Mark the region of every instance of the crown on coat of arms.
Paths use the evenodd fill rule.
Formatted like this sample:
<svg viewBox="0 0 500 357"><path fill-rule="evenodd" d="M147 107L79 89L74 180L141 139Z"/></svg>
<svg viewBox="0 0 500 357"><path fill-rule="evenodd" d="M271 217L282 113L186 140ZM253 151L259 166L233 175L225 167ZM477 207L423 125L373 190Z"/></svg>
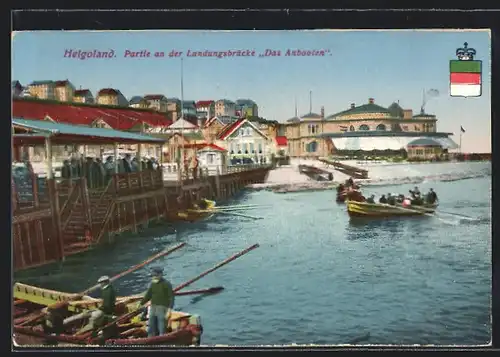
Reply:
<svg viewBox="0 0 500 357"><path fill-rule="evenodd" d="M468 44L466 41L463 48L459 48L456 50L456 54L459 60L464 61L473 60L475 55L476 55L476 50L473 48L468 48Z"/></svg>

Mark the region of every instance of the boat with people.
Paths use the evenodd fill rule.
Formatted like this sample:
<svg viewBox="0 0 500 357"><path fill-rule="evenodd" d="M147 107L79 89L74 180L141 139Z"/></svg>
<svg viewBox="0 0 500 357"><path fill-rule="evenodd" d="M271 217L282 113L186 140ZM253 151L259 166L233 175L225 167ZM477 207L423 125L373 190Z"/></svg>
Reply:
<svg viewBox="0 0 500 357"><path fill-rule="evenodd" d="M51 290L24 284L16 283L13 290L14 342L19 345L63 344L70 345L124 345L199 345L203 329L199 316L179 311L171 311L166 318L165 325L167 329L165 334L148 338L146 314L133 316L137 309L138 297L134 296L116 297L115 315L130 314L130 318L116 324L112 336L104 341L101 333L96 335L82 334L78 333L89 321L93 312L101 306L103 300L84 295L76 298L74 294ZM47 315L58 316L61 322L61 333L53 334L44 329L44 324L26 325L28 321L42 309Z"/></svg>
<svg viewBox="0 0 500 357"><path fill-rule="evenodd" d="M417 186L409 191L411 195L407 197L402 194L392 194L390 193L381 195L378 202L375 202L375 194L365 198L358 189L351 186L347 191L346 196L347 211L350 217L372 217L381 218L407 216L423 216L433 214L438 206L438 200L437 196L432 187L423 199Z"/></svg>
<svg viewBox="0 0 500 357"><path fill-rule="evenodd" d="M194 222L211 218L215 212L216 201L205 199L203 199L196 203L190 208L178 211L173 218L173 220L190 222Z"/></svg>
<svg viewBox="0 0 500 357"><path fill-rule="evenodd" d="M438 205L434 204L414 205L404 206L401 204L392 205L383 203L373 203L354 201L348 200L346 203L347 207L347 211L350 217L366 217L381 218L407 216L422 216L434 213Z"/></svg>

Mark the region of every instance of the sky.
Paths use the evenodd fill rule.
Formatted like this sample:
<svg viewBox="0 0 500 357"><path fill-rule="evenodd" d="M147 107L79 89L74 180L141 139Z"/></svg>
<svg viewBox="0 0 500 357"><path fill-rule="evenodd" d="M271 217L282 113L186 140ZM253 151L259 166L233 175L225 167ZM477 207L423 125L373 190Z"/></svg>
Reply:
<svg viewBox="0 0 500 357"><path fill-rule="evenodd" d="M99 89L109 87L119 89L128 99L135 95L162 94L168 97L181 97L181 57L183 64L184 100L252 99L259 105L259 117L283 122L295 115L295 100L298 107L299 116L309 112L311 90L313 112L319 113L323 105L326 116L348 109L351 102L357 105L366 104L371 96L375 103L385 107L396 101L405 109L412 109L417 115L423 102L423 91L436 88L440 94L427 100L425 111L438 117L437 131L454 133L453 139L459 144L460 125L467 131L462 135L462 152L491 152L490 35L488 31L216 31L169 31L54 31L16 32L12 42L12 78L26 85L35 80L58 80L69 79L77 88L90 89L95 95ZM456 59L455 52L465 41L478 52L475 59L483 61L483 88L481 97L461 98L449 96L449 60ZM255 56L218 58L187 56L187 51L205 51L255 51ZM79 59L65 56L66 50L79 51L113 51L113 58L95 58ZM287 50L325 50L325 56L284 56ZM150 51L150 57L125 56L127 50L131 52ZM280 51L282 56L259 56L267 50ZM182 52L181 56L169 56L172 51ZM163 52L165 57L154 57L155 52Z"/></svg>

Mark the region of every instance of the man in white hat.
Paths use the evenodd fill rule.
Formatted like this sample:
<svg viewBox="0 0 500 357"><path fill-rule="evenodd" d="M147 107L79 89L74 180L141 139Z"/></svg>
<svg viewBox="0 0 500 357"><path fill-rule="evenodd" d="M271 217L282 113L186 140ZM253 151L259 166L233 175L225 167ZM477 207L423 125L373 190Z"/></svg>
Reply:
<svg viewBox="0 0 500 357"><path fill-rule="evenodd" d="M96 310L92 311L89 320L88 324L81 329L77 334L81 334L94 329L102 326L107 323L111 320L115 310L116 296L115 291L112 285L108 276L103 276L98 279L98 283L101 288L101 297L103 301L100 307Z"/></svg>

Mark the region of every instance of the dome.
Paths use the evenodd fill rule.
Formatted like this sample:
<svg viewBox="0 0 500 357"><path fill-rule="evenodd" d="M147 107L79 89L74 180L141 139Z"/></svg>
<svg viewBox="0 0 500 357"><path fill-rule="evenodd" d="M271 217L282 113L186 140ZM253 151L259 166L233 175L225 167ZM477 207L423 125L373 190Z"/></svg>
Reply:
<svg viewBox="0 0 500 357"><path fill-rule="evenodd" d="M442 145L436 141L426 138L420 138L410 142L407 146L409 147L416 146L420 146L437 147L441 147Z"/></svg>

